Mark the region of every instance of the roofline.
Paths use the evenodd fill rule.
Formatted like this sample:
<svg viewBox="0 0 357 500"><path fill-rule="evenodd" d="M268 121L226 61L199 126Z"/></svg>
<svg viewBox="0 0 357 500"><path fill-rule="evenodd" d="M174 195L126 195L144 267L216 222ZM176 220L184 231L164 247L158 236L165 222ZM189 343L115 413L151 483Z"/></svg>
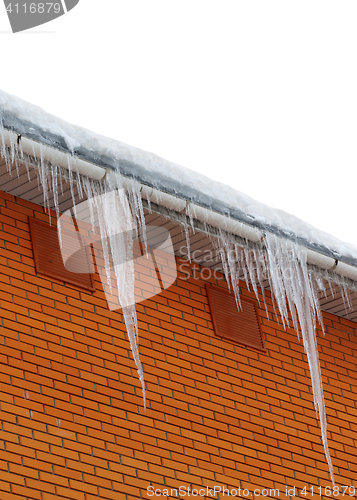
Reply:
<svg viewBox="0 0 357 500"><path fill-rule="evenodd" d="M229 221L235 221L259 232L272 234L291 241L315 253L333 260L333 265L329 268L339 266L343 263L357 268L357 259L349 256L343 255L336 251L323 245L312 242L291 232L285 231L272 224L264 223L239 209L225 205L213 198L186 184L174 180L164 175L159 175L157 182L153 183L147 170L137 163L122 159L116 159L81 146L71 151L61 135L45 130L39 126L15 116L8 111L1 111L0 122L5 130L15 133L17 137L26 138L35 143L46 146L57 152L64 154L66 158L71 157L74 161L74 165L79 164L78 171L84 175L99 180L105 176L108 170L138 182L142 185L161 192L187 203L188 202L225 218L229 225ZM319 259L315 256L312 260L316 263ZM326 269L325 265L321 266Z"/></svg>

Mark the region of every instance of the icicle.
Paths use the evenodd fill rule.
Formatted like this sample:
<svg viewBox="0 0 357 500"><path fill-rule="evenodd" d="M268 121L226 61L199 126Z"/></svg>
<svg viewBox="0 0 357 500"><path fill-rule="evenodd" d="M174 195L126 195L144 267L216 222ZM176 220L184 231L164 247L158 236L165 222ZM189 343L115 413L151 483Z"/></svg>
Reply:
<svg viewBox="0 0 357 500"><path fill-rule="evenodd" d="M250 263L248 260L248 253L246 248L244 247L243 246L242 253L242 261L247 265L243 266L242 265L243 276L244 274L244 279L247 285L248 291L250 291L250 281L251 281L250 277L251 271L250 267Z"/></svg>
<svg viewBox="0 0 357 500"><path fill-rule="evenodd" d="M133 252L133 233L135 226L127 198L123 189L105 193L101 196L97 196L88 200L90 208L94 214L93 219L98 221L101 238L107 281L111 294L112 292L111 282L112 268L114 272L119 302L122 310L131 348L141 384L143 393L144 408L146 408L146 397L143 371L138 352L138 327L135 306L135 276ZM112 267L110 260L110 255L112 259Z"/></svg>
<svg viewBox="0 0 357 500"><path fill-rule="evenodd" d="M39 159L37 160L38 162L38 184L39 188L42 187L43 193L44 207L49 210L49 194L50 186L48 180L49 173L42 154L42 146L40 146L41 155ZM36 159L35 155L34 156Z"/></svg>
<svg viewBox="0 0 357 500"><path fill-rule="evenodd" d="M219 252L221 259L225 276L229 290L230 288L230 283L232 286L238 310L241 310L241 305L239 283L239 273L238 266L236 260L236 254L234 245L229 241L228 234L220 229L219 233L219 237L216 241L213 241L213 246L216 247Z"/></svg>
<svg viewBox="0 0 357 500"><path fill-rule="evenodd" d="M9 171L9 163L10 163L8 159L7 150L4 133L3 119L2 112L0 109L0 129L1 147L0 152L1 156L5 161L7 169L8 173Z"/></svg>
<svg viewBox="0 0 357 500"><path fill-rule="evenodd" d="M190 238L189 231L186 221L183 225L184 227L186 241L187 255L189 262L191 263L190 243Z"/></svg>
<svg viewBox="0 0 357 500"><path fill-rule="evenodd" d="M148 210L151 215L151 212L152 214L151 203L150 193L146 193L146 199L148 207Z"/></svg>
<svg viewBox="0 0 357 500"><path fill-rule="evenodd" d="M224 274L228 285L228 289L230 289L229 268L228 270L227 255L229 250L229 246L227 241L225 232L223 232L220 228L219 231L219 237L217 240L216 245L216 249L218 250L221 260L223 267Z"/></svg>
<svg viewBox="0 0 357 500"><path fill-rule="evenodd" d="M58 220L60 212L59 210L58 189L58 172L59 168L55 165L51 165L52 188L52 192L54 197L54 204L57 217Z"/></svg>
<svg viewBox="0 0 357 500"><path fill-rule="evenodd" d="M13 136L11 133L10 140L10 149L11 163L13 166L16 162L15 163L15 158L17 146L16 142L13 140ZM16 169L17 171L17 176L18 174L18 169Z"/></svg>
<svg viewBox="0 0 357 500"><path fill-rule="evenodd" d="M343 301L345 311L352 311L352 304L345 284L341 284L343 285L340 285L341 289L341 294Z"/></svg>
<svg viewBox="0 0 357 500"><path fill-rule="evenodd" d="M104 198L109 200L104 206L106 213L106 221L114 267L120 303L123 309L123 313L130 343L133 355L142 387L144 404L146 410L146 404L145 385L143 375L143 371L139 356L138 347L138 327L135 306L135 297L134 293L135 281L135 277L133 251L133 239L132 234L129 229L135 229L131 225L132 215L125 195L124 190L119 190L119 199L110 193Z"/></svg>
<svg viewBox="0 0 357 500"><path fill-rule="evenodd" d="M332 297L335 298L335 291L334 286L329 279L328 284L329 284L329 288L331 292Z"/></svg>
<svg viewBox="0 0 357 500"><path fill-rule="evenodd" d="M228 260L228 265L231 278L232 286L238 310L242 309L240 297L239 280L239 276L238 267L236 263L235 256L235 250L233 245L231 244L227 254Z"/></svg>
<svg viewBox="0 0 357 500"><path fill-rule="evenodd" d="M252 287L258 302L259 307L260 305L259 295L258 291L257 286L256 280L257 282L256 273L256 264L255 264L253 259L252 258L252 251L246 248L244 248L244 250L245 258L249 275L249 280L252 285Z"/></svg>
<svg viewBox="0 0 357 500"><path fill-rule="evenodd" d="M136 225L137 231L137 236L139 236L139 228L141 229L140 236L143 242L145 254L148 256L148 252L146 232L146 228L144 212L141 195L140 186L138 182L132 179L131 183L131 193L130 191L131 210L135 219L137 223Z"/></svg>
<svg viewBox="0 0 357 500"><path fill-rule="evenodd" d="M191 202L187 201L186 204L186 216L189 218L191 227L194 233L195 233L194 220L196 218L196 214L195 209Z"/></svg>
<svg viewBox="0 0 357 500"><path fill-rule="evenodd" d="M256 248L253 249L254 260L256 267L256 274L259 285L262 292L263 300L267 317L268 320L269 318L269 313L266 301L265 292L265 288L263 284L264 278L264 274L266 267L262 265L262 257L264 262L265 262L265 258L263 253L262 252L258 252ZM254 288L254 290L259 303L259 299L258 290L256 292Z"/></svg>
<svg viewBox="0 0 357 500"><path fill-rule="evenodd" d="M317 287L318 291L323 293L325 297L327 296L326 293L326 288L324 284L323 279L321 276L316 273L312 273L315 283Z"/></svg>
<svg viewBox="0 0 357 500"><path fill-rule="evenodd" d="M73 178L73 171L72 166L73 168L72 162L68 156L68 178L70 186L70 190L73 204L73 209L75 217L77 217L76 210L76 204L74 191Z"/></svg>
<svg viewBox="0 0 357 500"><path fill-rule="evenodd" d="M123 307L123 314L126 327L132 352L137 369L138 374L142 389L144 410L146 411L146 397L145 384L142 365L140 359L138 349L138 327L136 314L135 305L131 305L129 306Z"/></svg>
<svg viewBox="0 0 357 500"><path fill-rule="evenodd" d="M315 299L308 274L306 262L306 252L302 252L296 244L286 240L280 240L272 235L267 235L266 240L268 256L270 267L270 284L278 303L279 310L285 324L288 325L288 315L286 305L287 300L297 333L299 320L303 342L309 365L313 392L315 409L319 413L322 440L332 482L335 486L333 467L329 451L327 439L327 424L321 375L315 330L316 322L316 313L322 320L318 303Z"/></svg>

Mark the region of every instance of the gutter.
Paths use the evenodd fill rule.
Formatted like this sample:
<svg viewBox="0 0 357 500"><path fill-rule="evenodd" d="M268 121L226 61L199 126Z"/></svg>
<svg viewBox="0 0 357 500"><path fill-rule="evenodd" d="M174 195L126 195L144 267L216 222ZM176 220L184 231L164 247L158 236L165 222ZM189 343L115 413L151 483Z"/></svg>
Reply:
<svg viewBox="0 0 357 500"><path fill-rule="evenodd" d="M168 209L180 213L186 213L187 204L191 209L195 219L255 243L262 241L266 232L289 240L304 247L307 251L307 263L325 270L332 271L343 277L357 281L357 259L341 255L337 252L324 246L309 241L292 233L286 232L271 224L264 223L238 209L226 206L209 196L203 194L190 186L180 184L169 178L162 175L157 183L153 184L149 177L147 172L141 165L125 160L116 160L81 146L74 151L70 151L63 138L51 132L44 131L32 123L21 120L8 113L3 113L0 118L4 128L0 133L3 148L10 148L11 154L20 153L20 161L22 153L37 158L43 158L50 163L83 175L97 181L103 181L109 174L114 182L118 172L121 176L123 188L129 187L132 179L138 182L140 186L142 197Z"/></svg>

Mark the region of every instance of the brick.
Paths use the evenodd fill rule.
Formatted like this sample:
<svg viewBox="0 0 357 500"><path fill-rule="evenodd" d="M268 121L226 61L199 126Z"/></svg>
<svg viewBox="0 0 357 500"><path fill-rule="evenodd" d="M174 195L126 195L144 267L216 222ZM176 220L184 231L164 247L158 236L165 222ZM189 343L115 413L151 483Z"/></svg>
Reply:
<svg viewBox="0 0 357 500"><path fill-rule="evenodd" d="M15 474L3 471L0 470L0 481L6 482L9 483L13 486L15 485L19 485L24 486L25 484L25 479Z"/></svg>

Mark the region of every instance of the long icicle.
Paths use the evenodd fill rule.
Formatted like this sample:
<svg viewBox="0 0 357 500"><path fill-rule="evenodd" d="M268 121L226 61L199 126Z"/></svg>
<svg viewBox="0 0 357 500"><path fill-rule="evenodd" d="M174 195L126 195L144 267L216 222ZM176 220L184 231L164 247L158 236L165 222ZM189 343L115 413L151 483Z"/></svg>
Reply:
<svg viewBox="0 0 357 500"><path fill-rule="evenodd" d="M330 473L332 483L335 487L333 466L329 450L327 438L327 423L321 373L315 328L316 324L316 316L322 318L318 303L314 298L314 292L311 287L311 282L308 275L306 260L306 252L302 252L297 245L287 240L281 240L270 234L266 239L267 249L269 261L275 264L270 266L270 271L277 274L269 279L273 293L281 296L278 304L281 315L285 315L285 324L288 324L287 310L283 302L288 302L290 311L292 315L295 329L298 333L298 321L300 325L304 348L307 355L312 385L315 408L319 415L323 446Z"/></svg>

